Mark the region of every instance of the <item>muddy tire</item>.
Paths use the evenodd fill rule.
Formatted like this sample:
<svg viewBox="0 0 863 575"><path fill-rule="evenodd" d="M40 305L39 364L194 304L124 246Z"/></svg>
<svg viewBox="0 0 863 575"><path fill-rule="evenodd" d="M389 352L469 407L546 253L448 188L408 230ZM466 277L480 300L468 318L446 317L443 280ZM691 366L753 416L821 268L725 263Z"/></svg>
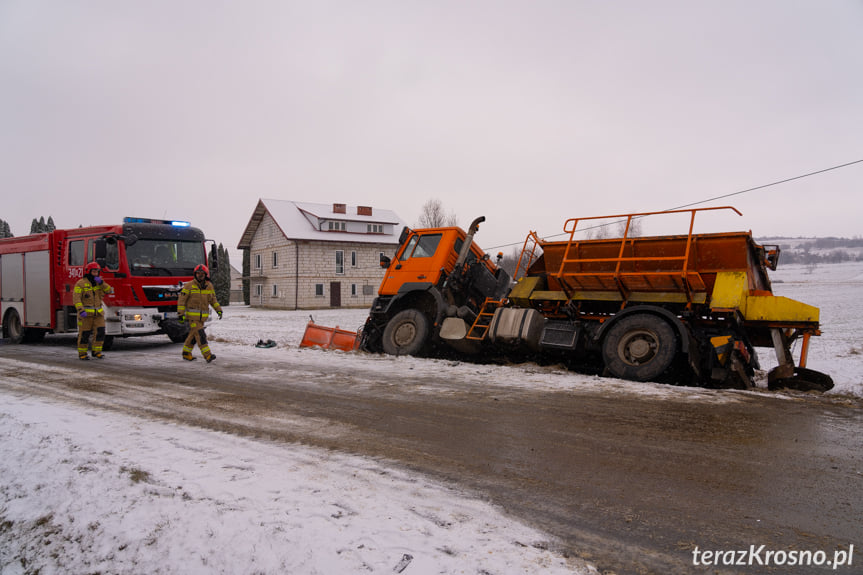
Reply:
<svg viewBox="0 0 863 575"><path fill-rule="evenodd" d="M20 319L18 312L14 309L10 309L3 319L3 337L8 339L13 344L23 343L25 330Z"/></svg>
<svg viewBox="0 0 863 575"><path fill-rule="evenodd" d="M112 335L106 335L103 342L103 348L102 346L103 351L109 351L113 348L114 340L114 336Z"/></svg>
<svg viewBox="0 0 863 575"><path fill-rule="evenodd" d="M657 316L646 314L636 314L621 319L612 326L603 341L602 350L603 359L607 369L614 377L635 381L650 381L656 379L671 367L677 354L678 343L676 333L670 324Z"/></svg>
<svg viewBox="0 0 863 575"><path fill-rule="evenodd" d="M420 311L413 309L408 309L398 313L387 323L383 332L382 345L384 352L391 355L418 355L424 350L428 341L430 331L428 318Z"/></svg>

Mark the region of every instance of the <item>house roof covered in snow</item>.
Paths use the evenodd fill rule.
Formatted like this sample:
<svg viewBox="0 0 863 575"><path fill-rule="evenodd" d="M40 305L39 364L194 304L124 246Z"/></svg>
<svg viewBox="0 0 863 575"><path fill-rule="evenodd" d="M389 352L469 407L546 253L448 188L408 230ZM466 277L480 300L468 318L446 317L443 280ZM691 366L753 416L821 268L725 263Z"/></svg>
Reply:
<svg viewBox="0 0 863 575"><path fill-rule="evenodd" d="M265 215L269 214L288 240L311 240L335 242L370 243L389 243L396 244L402 229L406 224L394 211L366 206L352 206L336 203L329 204L267 199L260 199L242 235L237 249L250 249L253 237Z"/></svg>

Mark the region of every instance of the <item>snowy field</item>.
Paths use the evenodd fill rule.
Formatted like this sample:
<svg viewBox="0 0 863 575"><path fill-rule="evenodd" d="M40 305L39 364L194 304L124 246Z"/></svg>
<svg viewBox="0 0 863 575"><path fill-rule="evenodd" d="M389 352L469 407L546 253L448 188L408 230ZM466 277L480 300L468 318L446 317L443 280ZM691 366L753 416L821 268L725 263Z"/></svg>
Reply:
<svg viewBox="0 0 863 575"><path fill-rule="evenodd" d="M298 446L270 443L37 399L0 384L0 571L1 575L87 573L209 574L356 573L596 573L590 565L557 554L552 538L453 488L378 461ZM773 393L765 391L718 391L626 382L533 365L495 366L297 348L310 313L318 324L355 329L363 323L366 310L269 311L233 305L209 330L212 348L221 358L248 358L250 365L265 365L268 360L287 357L343 372L362 365L363 369L451 377L467 385L510 386L651 395L669 395L679 400L722 401L741 393ZM837 385L829 394L863 396L863 345L859 337L863 264L822 265L814 270L792 266L773 273L774 292L821 307L824 336L812 340L809 367L831 374ZM278 345L270 350L253 347L259 339L273 339ZM770 350L759 350L763 365L770 367ZM219 369L214 365L195 362L194 369ZM0 354L0 368L14 364Z"/></svg>

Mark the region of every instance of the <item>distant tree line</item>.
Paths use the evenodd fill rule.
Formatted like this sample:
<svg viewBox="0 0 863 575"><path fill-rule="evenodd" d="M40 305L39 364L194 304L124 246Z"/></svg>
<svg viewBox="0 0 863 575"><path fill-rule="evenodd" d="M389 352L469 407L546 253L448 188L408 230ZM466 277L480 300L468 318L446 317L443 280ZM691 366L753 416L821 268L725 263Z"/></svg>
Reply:
<svg viewBox="0 0 863 575"><path fill-rule="evenodd" d="M4 220L0 219L0 238L10 238L15 236L12 234L11 229L8 223Z"/></svg>
<svg viewBox="0 0 863 575"><path fill-rule="evenodd" d="M56 227L52 217L50 214L46 222L44 215L38 219L34 218L32 221L29 234L44 233L54 231ZM0 219L0 238L8 238L15 237L8 222L4 220Z"/></svg>
<svg viewBox="0 0 863 575"><path fill-rule="evenodd" d="M56 229L52 216L49 215L47 222L43 216L38 219L38 221L35 217L32 221L30 229L30 234L42 233L51 232Z"/></svg>
<svg viewBox="0 0 863 575"><path fill-rule="evenodd" d="M780 261L785 264L806 264L837 263L863 261L863 256L857 253L850 253L844 250L833 250L822 253L814 253L807 249L800 251L792 251L789 249L783 249L780 245L781 252Z"/></svg>
<svg viewBox="0 0 863 575"><path fill-rule="evenodd" d="M781 251L780 262L788 264L803 264L838 263L854 261L863 261L863 238L856 237L850 239L846 238L827 237L807 239L805 243L795 246L791 244L781 242L782 238L758 239L766 243L777 242Z"/></svg>

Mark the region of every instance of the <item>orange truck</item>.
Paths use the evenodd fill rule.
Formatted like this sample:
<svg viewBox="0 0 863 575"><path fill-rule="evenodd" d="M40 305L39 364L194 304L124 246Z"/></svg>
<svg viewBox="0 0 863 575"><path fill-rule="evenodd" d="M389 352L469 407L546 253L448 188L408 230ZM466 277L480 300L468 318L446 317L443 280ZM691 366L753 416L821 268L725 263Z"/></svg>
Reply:
<svg viewBox="0 0 863 575"><path fill-rule="evenodd" d="M654 381L719 388L753 388L755 371L760 368L755 347L773 348L778 364L768 374L768 387L826 391L834 385L828 375L806 368L810 336L820 335L818 308L773 294L767 269L776 270L779 247L757 245L750 232L693 233L697 213L735 208L723 207L570 219L564 225L564 241L544 241L531 231L524 243L514 279L472 241L484 217L474 220L467 232L457 227L404 230L394 258L381 257L386 272L359 338L361 350L399 355L432 355L450 351L460 354L562 362L574 368L634 381ZM689 224L686 234L640 237L631 232L644 217L681 213ZM577 239L578 226L616 218L623 231L618 238ZM791 344L800 340L799 359L793 358Z"/></svg>

